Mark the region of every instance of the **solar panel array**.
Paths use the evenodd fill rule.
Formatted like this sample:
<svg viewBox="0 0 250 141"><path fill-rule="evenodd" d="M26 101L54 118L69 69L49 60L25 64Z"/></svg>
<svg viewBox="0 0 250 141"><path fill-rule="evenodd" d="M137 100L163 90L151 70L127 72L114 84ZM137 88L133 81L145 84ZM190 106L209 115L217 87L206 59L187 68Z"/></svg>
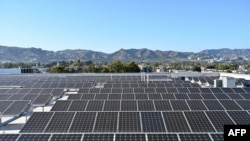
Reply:
<svg viewBox="0 0 250 141"><path fill-rule="evenodd" d="M100 140L121 141L131 140L140 141L152 141L175 140L179 141L192 140L206 140L210 141L223 140L223 124L250 124L250 88L203 88L196 84L184 81L177 77L171 81L151 81L148 83L141 80L141 75L127 75L119 76L80 76L79 78L74 76L66 77L53 76L39 77L39 83L46 83L46 81L53 83L59 83L64 86L74 85L70 83L85 83L92 86L79 87L78 94L69 94L68 100L58 100L52 108L50 112L43 112L33 113L18 135L8 134L0 135L4 138L9 138L15 140L28 140L32 138L47 140L69 140L96 141ZM36 92L43 96L42 92L51 93L50 88L34 88L35 82L30 88L26 87L18 91L13 89L9 90L6 89L1 92L0 96L13 99L24 98L26 95L20 92L31 93ZM152 76L151 79L169 78L166 76L162 77L160 76ZM208 78L197 78L197 80L203 82L208 81ZM98 83L103 85L104 88L94 88ZM12 92L11 97L5 96Z"/></svg>

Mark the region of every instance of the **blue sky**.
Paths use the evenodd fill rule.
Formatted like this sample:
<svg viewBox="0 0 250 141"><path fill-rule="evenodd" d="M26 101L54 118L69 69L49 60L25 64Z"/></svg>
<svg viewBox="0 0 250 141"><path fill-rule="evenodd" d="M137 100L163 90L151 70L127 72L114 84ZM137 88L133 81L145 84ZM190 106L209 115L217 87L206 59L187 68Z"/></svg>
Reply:
<svg viewBox="0 0 250 141"><path fill-rule="evenodd" d="M68 49L85 49L105 52L110 53L118 50L121 48L125 49L136 48L147 48L153 50L162 50L166 51L171 50L180 51L197 52L206 49L231 48L250 48L250 0L0 0L0 45L27 47L35 47L53 51Z"/></svg>

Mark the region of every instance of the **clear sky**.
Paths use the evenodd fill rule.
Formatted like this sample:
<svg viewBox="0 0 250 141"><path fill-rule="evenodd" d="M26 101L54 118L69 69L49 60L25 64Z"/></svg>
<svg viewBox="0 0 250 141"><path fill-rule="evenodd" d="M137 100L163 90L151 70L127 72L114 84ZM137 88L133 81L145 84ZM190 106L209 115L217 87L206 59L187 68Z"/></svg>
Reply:
<svg viewBox="0 0 250 141"><path fill-rule="evenodd" d="M147 48L153 50L159 50L168 51L168 50L197 52L206 49L231 48L250 48L250 0L0 0L0 45L24 47L35 47L55 51L67 49L85 49L110 53L120 49L141 48Z"/></svg>

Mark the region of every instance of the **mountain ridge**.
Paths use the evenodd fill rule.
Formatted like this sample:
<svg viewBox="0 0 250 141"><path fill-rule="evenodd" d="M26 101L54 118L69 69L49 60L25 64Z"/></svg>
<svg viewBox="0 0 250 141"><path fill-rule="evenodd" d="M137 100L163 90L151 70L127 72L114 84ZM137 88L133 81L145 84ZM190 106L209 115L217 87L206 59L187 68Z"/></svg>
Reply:
<svg viewBox="0 0 250 141"><path fill-rule="evenodd" d="M112 53L106 53L102 52L83 49L68 49L57 51L51 51L33 47L27 48L8 46L4 46L0 45L0 61L3 62L42 62L68 60L78 60L76 59L85 60L121 60L125 61L136 60L145 60L143 61L151 60L149 61L156 60L186 59L191 56L198 57L230 57L245 56L250 57L250 49L231 49L227 48L217 49L206 49L196 53L192 52L180 52L171 50L167 51L157 50L151 50L146 48L138 49L120 49Z"/></svg>

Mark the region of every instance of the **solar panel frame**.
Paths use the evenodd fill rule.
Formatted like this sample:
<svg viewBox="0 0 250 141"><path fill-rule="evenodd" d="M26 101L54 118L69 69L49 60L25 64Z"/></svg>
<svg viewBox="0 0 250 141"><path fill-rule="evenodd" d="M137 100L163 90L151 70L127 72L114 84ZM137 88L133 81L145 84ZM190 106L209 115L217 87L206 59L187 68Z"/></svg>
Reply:
<svg viewBox="0 0 250 141"><path fill-rule="evenodd" d="M96 119L94 130L94 132L116 132L117 130L118 113L119 112L98 112Z"/></svg>
<svg viewBox="0 0 250 141"><path fill-rule="evenodd" d="M53 116L48 124L49 125L45 128L44 132L49 133L53 133L68 132L69 126L70 128L71 122L74 120L72 120L75 115L75 112L55 112Z"/></svg>
<svg viewBox="0 0 250 141"><path fill-rule="evenodd" d="M146 141L146 139L145 134L116 134L115 139L115 141Z"/></svg>
<svg viewBox="0 0 250 141"><path fill-rule="evenodd" d="M172 106L173 110L178 111L189 111L190 110L187 103L185 102L187 101L181 100L170 100L170 102Z"/></svg>
<svg viewBox="0 0 250 141"><path fill-rule="evenodd" d="M208 134L179 134L179 137L181 141L196 141L194 140L199 141L212 141Z"/></svg>
<svg viewBox="0 0 250 141"><path fill-rule="evenodd" d="M152 100L138 100L138 110L141 111L155 111L154 104Z"/></svg>
<svg viewBox="0 0 250 141"><path fill-rule="evenodd" d="M97 113L98 112L77 112L75 116L73 122L72 120L72 125L70 127L69 132L72 133L80 133L84 132L85 133L92 132L94 126Z"/></svg>
<svg viewBox="0 0 250 141"><path fill-rule="evenodd" d="M86 107L87 107L88 101L77 100L73 100L75 101L71 101L73 102L70 104L68 109L66 110L69 111L85 111Z"/></svg>
<svg viewBox="0 0 250 141"><path fill-rule="evenodd" d="M184 112L162 112L163 118L166 124L167 132L191 132L191 128L190 130L189 125L183 113Z"/></svg>
<svg viewBox="0 0 250 141"><path fill-rule="evenodd" d="M118 132L141 132L142 128L141 130L141 125L140 116L139 112L119 112L119 123Z"/></svg>
<svg viewBox="0 0 250 141"><path fill-rule="evenodd" d="M162 117L161 112L141 112L141 118L142 128L143 132L166 132L166 128Z"/></svg>
<svg viewBox="0 0 250 141"><path fill-rule="evenodd" d="M187 112L184 112L186 118L193 132L215 132L215 130L212 124L209 120L207 116L206 116L204 112L198 111L194 111L190 112L191 111Z"/></svg>
<svg viewBox="0 0 250 141"><path fill-rule="evenodd" d="M178 141L179 140L177 134L147 134L148 141Z"/></svg>
<svg viewBox="0 0 250 141"><path fill-rule="evenodd" d="M114 137L114 134L85 134L82 140L83 141L103 141L105 138L105 141L113 141Z"/></svg>
<svg viewBox="0 0 250 141"><path fill-rule="evenodd" d="M217 132L223 132L224 130L224 125L229 124L231 125L234 124L234 121L232 121L225 111L206 111L206 114L210 120L213 124L214 127L216 128Z"/></svg>
<svg viewBox="0 0 250 141"><path fill-rule="evenodd" d="M48 123L52 117L54 113L55 112L36 112L32 114L32 115L24 126L21 130L20 133L39 133L43 132L46 127Z"/></svg>

